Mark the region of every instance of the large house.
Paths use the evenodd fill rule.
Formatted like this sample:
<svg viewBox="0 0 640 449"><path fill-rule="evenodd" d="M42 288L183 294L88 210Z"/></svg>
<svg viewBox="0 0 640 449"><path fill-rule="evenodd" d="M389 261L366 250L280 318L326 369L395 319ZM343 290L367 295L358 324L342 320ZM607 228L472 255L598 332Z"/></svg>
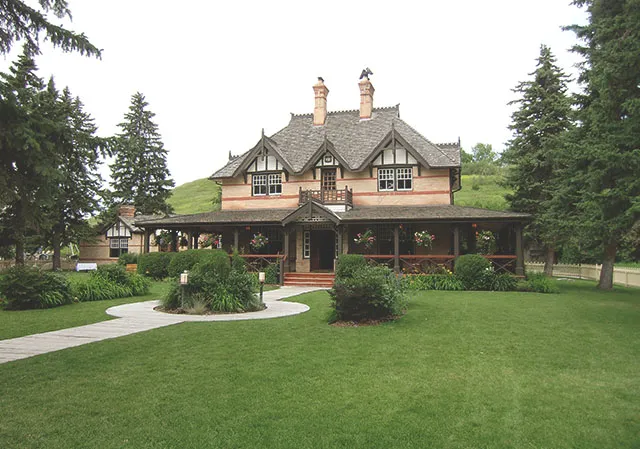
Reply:
<svg viewBox="0 0 640 449"><path fill-rule="evenodd" d="M197 248L199 235L213 234L221 238L220 246L230 251L237 250L247 258L278 259L284 273L332 272L337 255L343 253L362 253L373 262L408 272L429 271L435 266L451 266L456 256L468 252L474 252L477 232L491 230L496 238L496 253L489 257L497 268L523 275L522 225L528 220L527 214L454 206L454 192L460 189L460 142L434 144L400 118L399 106L373 108L374 87L366 75L359 83L360 110L327 112L327 99L329 90L320 77L314 86L315 106L312 114L292 114L289 124L271 136L263 135L253 148L238 156L229 156L228 163L209 178L222 186L221 211L148 220L136 220L135 225L145 230L145 251L149 251L150 236L160 229L179 232L188 237L189 247ZM413 234L426 231L436 237L430 249L417 245ZM252 242L255 238L269 242L259 249ZM365 234L374 238L364 243L361 235Z"/></svg>

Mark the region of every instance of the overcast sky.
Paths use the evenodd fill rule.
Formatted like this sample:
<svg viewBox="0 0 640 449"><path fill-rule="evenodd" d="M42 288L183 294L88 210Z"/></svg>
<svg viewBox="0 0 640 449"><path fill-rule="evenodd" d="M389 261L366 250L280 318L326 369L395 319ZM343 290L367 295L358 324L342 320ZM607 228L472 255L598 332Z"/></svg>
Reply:
<svg viewBox="0 0 640 449"><path fill-rule="evenodd" d="M177 185L210 175L226 163L229 151L237 155L252 147L259 140L262 127L269 136L288 124L290 113L313 112L313 83L322 75L329 90L328 110L359 109L358 77L362 69L369 66L374 73L371 78L375 88L374 107L399 105L402 118L434 143L460 140L467 151L477 142L490 143L500 152L511 135L508 129L512 108L506 104L514 98L511 89L533 71L541 43L550 46L564 70L575 77L578 56L567 51L576 41L573 33L560 30L563 25L585 22L585 13L565 0L355 1L296 1L222 2L143 0L69 1L74 20L66 27L86 34L97 47L104 49L102 61L43 46L43 54L36 59L42 78L54 75L59 88L66 86L83 101L99 127L99 135L115 134L136 90L145 94L168 151L169 168ZM0 62L3 72L13 60L15 52Z"/></svg>

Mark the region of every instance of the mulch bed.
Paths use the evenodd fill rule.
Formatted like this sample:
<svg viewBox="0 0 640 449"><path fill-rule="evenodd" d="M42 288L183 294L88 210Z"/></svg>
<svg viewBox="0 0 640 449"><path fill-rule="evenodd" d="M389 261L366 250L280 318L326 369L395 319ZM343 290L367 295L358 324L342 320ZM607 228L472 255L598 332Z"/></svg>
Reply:
<svg viewBox="0 0 640 449"><path fill-rule="evenodd" d="M394 321L402 317L403 315L394 316L377 319L370 319L359 321L337 321L329 324L332 326L339 327L353 327L370 326L374 326L382 324L387 322Z"/></svg>

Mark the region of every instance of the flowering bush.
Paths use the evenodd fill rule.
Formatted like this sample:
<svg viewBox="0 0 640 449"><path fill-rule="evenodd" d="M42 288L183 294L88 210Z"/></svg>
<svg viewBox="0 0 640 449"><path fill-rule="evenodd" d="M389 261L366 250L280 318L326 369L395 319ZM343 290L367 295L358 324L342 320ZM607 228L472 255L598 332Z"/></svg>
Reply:
<svg viewBox="0 0 640 449"><path fill-rule="evenodd" d="M199 246L203 248L214 247L212 248L217 248L220 243L222 239L222 234L202 234L199 239Z"/></svg>
<svg viewBox="0 0 640 449"><path fill-rule="evenodd" d="M495 235L490 231L481 231L476 233L476 249L479 254L490 255L495 253L497 248Z"/></svg>
<svg viewBox="0 0 640 449"><path fill-rule="evenodd" d="M432 243L435 239L435 235L431 234L428 230L422 230L424 231L415 232L414 239L417 245L429 249L432 247Z"/></svg>
<svg viewBox="0 0 640 449"><path fill-rule="evenodd" d="M268 244L268 238L260 233L256 233L258 234L255 234L250 242L250 245L252 249L257 250L262 248Z"/></svg>
<svg viewBox="0 0 640 449"><path fill-rule="evenodd" d="M374 246L376 239L374 232L370 229L368 229L363 233L358 233L354 239L354 242L359 245L364 245L366 249L370 249Z"/></svg>

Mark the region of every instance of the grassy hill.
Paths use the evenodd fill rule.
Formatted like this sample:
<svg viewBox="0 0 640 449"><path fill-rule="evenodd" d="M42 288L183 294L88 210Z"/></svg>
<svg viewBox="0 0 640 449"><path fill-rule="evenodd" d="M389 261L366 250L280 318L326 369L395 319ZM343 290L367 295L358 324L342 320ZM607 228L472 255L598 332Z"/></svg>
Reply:
<svg viewBox="0 0 640 449"><path fill-rule="evenodd" d="M498 210L503 210L507 208L507 204L503 196L511 190L500 186L501 176L462 175L462 190L455 194L455 205L470 206ZM178 214L192 214L211 211L219 209L218 197L220 188L217 184L207 178L203 178L177 186L174 190L169 202Z"/></svg>
<svg viewBox="0 0 640 449"><path fill-rule="evenodd" d="M494 210L503 210L507 209L508 205L504 197L506 194L511 192L511 190L501 186L502 176L462 175L462 189L458 192L454 194L454 201L456 205L463 206L469 206L489 209Z"/></svg>
<svg viewBox="0 0 640 449"><path fill-rule="evenodd" d="M220 209L219 196L220 186L207 178L204 178L183 184L174 188L168 201L173 207L176 214L192 214L212 211Z"/></svg>

